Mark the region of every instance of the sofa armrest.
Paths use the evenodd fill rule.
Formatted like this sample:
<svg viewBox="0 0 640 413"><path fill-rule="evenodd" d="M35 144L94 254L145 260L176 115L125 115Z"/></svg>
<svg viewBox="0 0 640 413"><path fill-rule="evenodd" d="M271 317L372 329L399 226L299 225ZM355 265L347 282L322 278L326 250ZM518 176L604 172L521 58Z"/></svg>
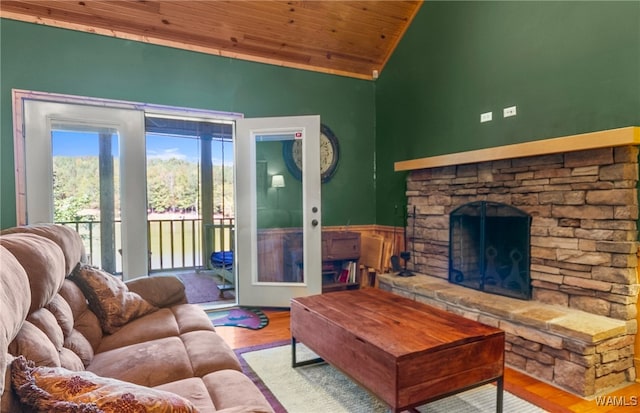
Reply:
<svg viewBox="0 0 640 413"><path fill-rule="evenodd" d="M141 277L125 282L129 290L138 294L143 298L156 307L168 307L174 305L187 303L187 298L185 292L185 287L180 279L172 275L165 276Z"/></svg>

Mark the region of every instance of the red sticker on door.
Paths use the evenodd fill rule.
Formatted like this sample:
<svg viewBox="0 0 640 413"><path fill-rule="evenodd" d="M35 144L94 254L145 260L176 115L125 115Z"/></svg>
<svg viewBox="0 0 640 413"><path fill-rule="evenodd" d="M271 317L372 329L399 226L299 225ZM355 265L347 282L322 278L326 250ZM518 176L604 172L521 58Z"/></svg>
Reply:
<svg viewBox="0 0 640 413"><path fill-rule="evenodd" d="M303 137L303 133L301 132L296 132L295 135L295 139L302 139Z"/></svg>

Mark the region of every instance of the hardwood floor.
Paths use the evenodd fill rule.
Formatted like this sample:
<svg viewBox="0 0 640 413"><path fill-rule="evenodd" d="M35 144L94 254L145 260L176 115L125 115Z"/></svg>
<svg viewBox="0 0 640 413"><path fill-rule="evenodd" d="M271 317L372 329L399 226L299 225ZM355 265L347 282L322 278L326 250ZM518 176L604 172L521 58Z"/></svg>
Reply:
<svg viewBox="0 0 640 413"><path fill-rule="evenodd" d="M603 396L597 400L586 400L537 380L518 371L506 367L505 376L505 390L510 392L552 413L606 413L610 412L629 413L640 411L640 383L635 383ZM216 330L227 342L233 349L271 343L277 341L290 340L291 336L289 322L289 312L284 310L264 310L269 318L269 325L261 330L254 330L232 327L216 327Z"/></svg>

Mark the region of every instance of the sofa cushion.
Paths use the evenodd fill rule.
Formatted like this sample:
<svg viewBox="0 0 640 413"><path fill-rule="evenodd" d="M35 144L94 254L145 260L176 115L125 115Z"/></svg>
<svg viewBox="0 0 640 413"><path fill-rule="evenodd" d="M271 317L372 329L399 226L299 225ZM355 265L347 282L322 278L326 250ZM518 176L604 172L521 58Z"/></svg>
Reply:
<svg viewBox="0 0 640 413"><path fill-rule="evenodd" d="M65 267L65 275L69 275L78 263L86 260L85 251L81 236L73 228L57 224L31 224L33 225L19 226L3 230L0 234L25 233L37 235L46 238L50 240L60 247L64 255Z"/></svg>
<svg viewBox="0 0 640 413"><path fill-rule="evenodd" d="M73 315L74 323L73 327L77 330L87 339L94 351L97 349L103 336L102 328L97 317L89 308L86 298L78 286L70 280L65 280L59 293L69 305Z"/></svg>
<svg viewBox="0 0 640 413"><path fill-rule="evenodd" d="M272 408L264 396L248 377L238 371L232 370L223 370L208 374L203 377L203 381L216 408L221 411L234 411L234 408L242 407L242 412L253 412L260 413L273 412Z"/></svg>
<svg viewBox="0 0 640 413"><path fill-rule="evenodd" d="M179 380L153 387L156 389L166 391L180 395L191 402L197 409L199 413L215 413L217 410L202 379L200 378L186 378L188 379Z"/></svg>
<svg viewBox="0 0 640 413"><path fill-rule="evenodd" d="M3 394L5 385L4 374L7 367L7 360L6 355L9 343L13 340L20 329L28 312L31 300L31 295L26 273L15 257L4 247L0 246L0 357L0 394Z"/></svg>
<svg viewBox="0 0 640 413"><path fill-rule="evenodd" d="M42 411L55 412L90 412L118 413L126 411L135 412L151 411L160 413L179 412L187 413L196 411L194 407L189 401L178 395L157 389L153 389L117 380L101 377L86 371L81 372L71 371L63 368L35 367L33 363L28 361L23 357L18 357L12 363L12 384L23 403Z"/></svg>
<svg viewBox="0 0 640 413"><path fill-rule="evenodd" d="M86 369L101 376L114 378L146 386L154 386L194 376L192 364L187 350L179 337L168 337L119 348L104 352L96 353L92 362Z"/></svg>
<svg viewBox="0 0 640 413"><path fill-rule="evenodd" d="M30 314L26 320L34 325L42 331L53 344L58 352L63 348L64 338L62 330L55 317L49 310L42 308Z"/></svg>
<svg viewBox="0 0 640 413"><path fill-rule="evenodd" d="M73 329L74 325L73 313L69 305L65 300L60 294L56 294L51 301L47 305L45 308L52 313L55 318L57 323L62 330L64 337L68 336Z"/></svg>
<svg viewBox="0 0 640 413"><path fill-rule="evenodd" d="M77 330L73 329L69 335L65 337L64 346L65 348L70 350L76 354L81 361L84 367L88 366L92 360L94 355L94 352L92 347L88 340Z"/></svg>
<svg viewBox="0 0 640 413"><path fill-rule="evenodd" d="M228 369L241 371L241 367L235 354L221 336L214 332L210 331L194 331L180 335L180 337L184 344L192 364L194 375L201 377L211 372Z"/></svg>
<svg viewBox="0 0 640 413"><path fill-rule="evenodd" d="M23 355L27 358L34 361L38 365L45 366L60 367L60 357L59 352L43 331L28 321L25 321L21 329L14 339L9 345L8 352L15 356Z"/></svg>
<svg viewBox="0 0 640 413"><path fill-rule="evenodd" d="M148 276L144 276L125 282L129 290L137 293L153 305L159 307L168 307L172 305L187 303L187 298L185 292L185 287L182 281L174 275L157 275L152 277Z"/></svg>
<svg viewBox="0 0 640 413"><path fill-rule="evenodd" d="M106 272L97 268L86 265L82 265L74 271L71 278L80 288L87 298L91 310L96 314L105 333L110 334L115 332L125 324L143 315L156 311L157 307L150 304L136 293L129 291L126 285L121 280Z"/></svg>
<svg viewBox="0 0 640 413"><path fill-rule="evenodd" d="M6 234L0 237L0 244L10 251L16 258L27 274L31 293L31 303L29 313L37 310L48 304L57 293L65 278L65 259L62 251L59 246L49 239L36 235L25 233Z"/></svg>
<svg viewBox="0 0 640 413"><path fill-rule="evenodd" d="M171 392L179 395L187 399L197 408L200 413L273 413L273 410L267 400L249 378L236 370L224 370L210 374L202 378L192 378L171 382L154 388Z"/></svg>
<svg viewBox="0 0 640 413"><path fill-rule="evenodd" d="M177 336L186 332L202 330L215 331L211 322L204 311L198 305L190 304L183 304L173 306L169 308L163 308L155 312L146 315L130 322L125 325L114 334L103 337L99 347L96 352L98 353L125 346L166 337Z"/></svg>
<svg viewBox="0 0 640 413"><path fill-rule="evenodd" d="M176 319L170 309L161 309L129 322L113 334L104 336L96 353L100 353L114 349L153 340L179 335L179 327Z"/></svg>
<svg viewBox="0 0 640 413"><path fill-rule="evenodd" d="M180 333L186 333L191 331L204 330L208 330L215 331L212 321L209 318L199 305L195 304L185 304L171 307L171 309L174 314L180 329Z"/></svg>

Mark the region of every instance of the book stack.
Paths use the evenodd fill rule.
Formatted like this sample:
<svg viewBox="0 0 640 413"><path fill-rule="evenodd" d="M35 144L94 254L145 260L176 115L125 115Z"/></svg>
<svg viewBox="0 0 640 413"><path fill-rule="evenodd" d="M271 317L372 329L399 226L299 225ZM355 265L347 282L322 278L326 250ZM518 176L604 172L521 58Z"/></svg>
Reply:
<svg viewBox="0 0 640 413"><path fill-rule="evenodd" d="M356 270L357 270L355 261L346 261L343 265L338 277L337 281L341 283L356 283Z"/></svg>

